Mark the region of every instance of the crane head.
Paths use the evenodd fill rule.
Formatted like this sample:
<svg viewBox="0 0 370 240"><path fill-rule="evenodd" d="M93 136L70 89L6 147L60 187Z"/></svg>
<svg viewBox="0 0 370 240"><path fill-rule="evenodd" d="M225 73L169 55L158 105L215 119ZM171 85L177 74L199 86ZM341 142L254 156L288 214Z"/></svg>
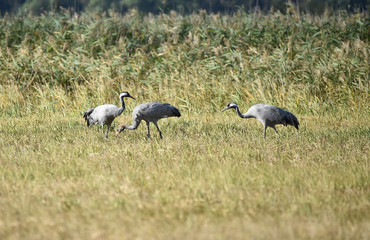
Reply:
<svg viewBox="0 0 370 240"><path fill-rule="evenodd" d="M130 95L127 91L123 91L120 95L120 98L127 97L131 97L129 98L136 99Z"/></svg>
<svg viewBox="0 0 370 240"><path fill-rule="evenodd" d="M122 132L125 128L126 130L126 125L124 124L120 125L119 125L116 131L116 135L117 137L119 133Z"/></svg>
<svg viewBox="0 0 370 240"><path fill-rule="evenodd" d="M236 103L232 102L230 103L222 110L220 111L222 112L228 109L232 109L230 108L236 109L238 106Z"/></svg>

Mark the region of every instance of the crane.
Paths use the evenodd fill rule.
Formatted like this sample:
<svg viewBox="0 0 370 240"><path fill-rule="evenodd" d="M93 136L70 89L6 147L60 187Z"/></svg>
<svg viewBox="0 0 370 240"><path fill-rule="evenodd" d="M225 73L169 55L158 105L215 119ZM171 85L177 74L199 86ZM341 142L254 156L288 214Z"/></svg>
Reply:
<svg viewBox="0 0 370 240"><path fill-rule="evenodd" d="M133 130L137 129L140 124L142 120L146 121L148 130L148 138L150 138L150 121L156 126L159 133L161 140L162 138L162 133L158 126L157 121L163 118L174 117L180 117L181 115L178 109L168 103L150 102L148 103L144 103L139 105L134 108L133 113L133 125L127 125L123 124L118 126L116 133L117 136L121 132L126 129Z"/></svg>
<svg viewBox="0 0 370 240"><path fill-rule="evenodd" d="M125 104L124 99L125 97L129 97L135 99L135 98L131 96L128 92L124 91L119 96L119 98L121 102L121 107L117 107L116 105L110 104L101 105L95 108L90 108L87 110L83 112L83 116L86 122L88 127L91 125L96 124L100 124L102 127L103 133L104 135L104 125L107 125L107 131L105 137L108 138L108 133L111 125L114 119L120 115L121 115L125 108Z"/></svg>
<svg viewBox="0 0 370 240"><path fill-rule="evenodd" d="M228 109L236 109L237 114L242 118L255 118L263 124L264 128L264 138L266 138L266 130L268 126L274 129L277 134L278 132L274 126L278 124L282 124L285 126L290 125L294 126L298 131L299 127L299 123L298 120L291 112L287 111L275 106L264 104L258 104L254 105L244 114L241 113L237 104L232 102L231 102L220 112L222 112Z"/></svg>

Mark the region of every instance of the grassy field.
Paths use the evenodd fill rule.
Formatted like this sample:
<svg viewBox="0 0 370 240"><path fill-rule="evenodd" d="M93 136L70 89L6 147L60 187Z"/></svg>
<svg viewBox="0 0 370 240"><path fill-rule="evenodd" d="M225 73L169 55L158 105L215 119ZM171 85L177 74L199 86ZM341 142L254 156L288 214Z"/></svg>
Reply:
<svg viewBox="0 0 370 240"><path fill-rule="evenodd" d="M2 16L0 23L0 239L370 239L369 142L370 138L369 79L369 17L359 14L328 13L320 17L297 14L292 7L287 15L276 14L256 15L239 12L232 16L208 15L203 11L185 17L175 13L145 16L133 11L123 16L112 13L105 16L89 14L72 17L68 14L18 17ZM82 119L82 110L105 103L119 104L118 95L124 89L137 99L126 99L127 110L113 123L131 123L132 108L141 103L152 101L168 102L179 108L183 116L159 121L164 137L161 141L153 125L151 139L146 139L146 127L144 123L135 131L124 131L117 138L112 130L107 140L98 127L87 128ZM219 112L230 101L236 101L244 113L254 103L274 104L293 112L301 123L298 133L293 127L278 126L279 135L269 128L264 141L262 124L254 119L241 119L233 111Z"/></svg>

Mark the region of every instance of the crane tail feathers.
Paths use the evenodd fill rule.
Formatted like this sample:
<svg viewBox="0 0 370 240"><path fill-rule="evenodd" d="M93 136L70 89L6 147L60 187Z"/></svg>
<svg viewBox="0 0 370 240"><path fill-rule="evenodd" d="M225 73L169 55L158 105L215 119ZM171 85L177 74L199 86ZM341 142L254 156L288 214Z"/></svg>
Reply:
<svg viewBox="0 0 370 240"><path fill-rule="evenodd" d="M181 114L177 108L173 107L172 111L174 115L174 116L179 117L181 116Z"/></svg>
<svg viewBox="0 0 370 240"><path fill-rule="evenodd" d="M84 118L86 122L88 127L90 126L90 122L89 119L90 114L94 111L94 108L91 108L83 112L83 118Z"/></svg>
<svg viewBox="0 0 370 240"><path fill-rule="evenodd" d="M290 114L290 119L293 126L298 130L299 130L299 122L297 118L291 113Z"/></svg>
<svg viewBox="0 0 370 240"><path fill-rule="evenodd" d="M291 125L295 127L298 131L299 129L299 122L298 120L292 113L288 112L288 113L284 118L285 125L286 124Z"/></svg>
<svg viewBox="0 0 370 240"><path fill-rule="evenodd" d="M298 119L295 123L294 127L298 130L299 130L299 124Z"/></svg>

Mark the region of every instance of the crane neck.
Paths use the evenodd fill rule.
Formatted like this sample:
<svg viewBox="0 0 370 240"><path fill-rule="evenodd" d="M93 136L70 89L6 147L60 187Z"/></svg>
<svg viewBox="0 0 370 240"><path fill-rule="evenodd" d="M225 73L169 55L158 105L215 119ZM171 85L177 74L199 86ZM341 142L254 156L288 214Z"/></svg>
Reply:
<svg viewBox="0 0 370 240"><path fill-rule="evenodd" d="M121 107L117 109L114 115L116 116L114 117L117 117L122 114L125 108L125 103L122 96L121 98L120 96L121 106Z"/></svg>
<svg viewBox="0 0 370 240"><path fill-rule="evenodd" d="M140 125L141 121L141 120L134 119L134 121L132 125L125 125L125 129L132 130L134 130Z"/></svg>
<svg viewBox="0 0 370 240"><path fill-rule="evenodd" d="M120 99L121 103L121 107L123 110L122 111L125 109L125 105L124 98L123 95Z"/></svg>
<svg viewBox="0 0 370 240"><path fill-rule="evenodd" d="M236 113L242 118L244 118L244 116L240 111L238 106L234 109L236 109Z"/></svg>
<svg viewBox="0 0 370 240"><path fill-rule="evenodd" d="M237 114L242 118L253 118L255 117L247 113L246 114L242 114L240 111L238 106L237 105L236 110Z"/></svg>

